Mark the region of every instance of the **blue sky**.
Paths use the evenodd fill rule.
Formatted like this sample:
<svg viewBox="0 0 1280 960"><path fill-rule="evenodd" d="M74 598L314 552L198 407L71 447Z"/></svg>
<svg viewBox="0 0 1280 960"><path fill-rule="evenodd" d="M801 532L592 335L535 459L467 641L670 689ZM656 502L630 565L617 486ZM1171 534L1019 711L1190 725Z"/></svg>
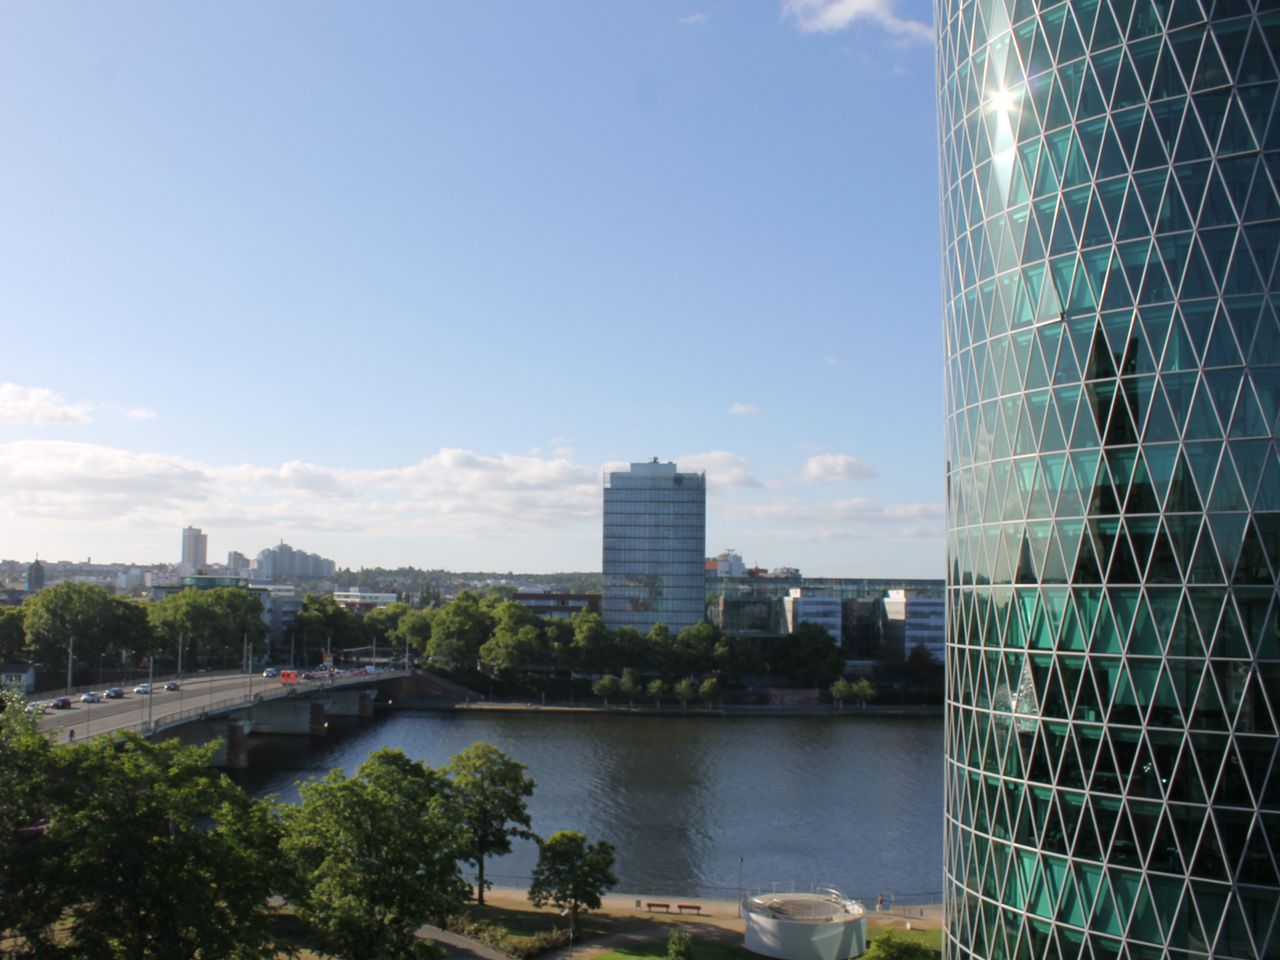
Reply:
<svg viewBox="0 0 1280 960"><path fill-rule="evenodd" d="M181 525L205 528L212 560L284 540L343 564L541 571L600 568L600 474L611 465L656 457L709 473L708 553L734 546L750 564L795 566L811 576L942 576L942 383L936 147L930 7L920 0L665 0L475 3L31 3L9 8L0 41L0 310L4 332L0 385L0 557L151 562L177 560Z"/></svg>

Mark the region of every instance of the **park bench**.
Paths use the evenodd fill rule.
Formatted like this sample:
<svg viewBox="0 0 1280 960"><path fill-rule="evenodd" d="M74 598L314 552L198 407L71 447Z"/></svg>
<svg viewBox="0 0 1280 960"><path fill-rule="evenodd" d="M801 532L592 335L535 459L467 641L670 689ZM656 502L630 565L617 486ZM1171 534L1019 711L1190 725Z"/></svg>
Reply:
<svg viewBox="0 0 1280 960"><path fill-rule="evenodd" d="M678 913L683 914L687 912L691 912L698 915L701 915L701 905L697 904L677 904L677 909Z"/></svg>
<svg viewBox="0 0 1280 960"><path fill-rule="evenodd" d="M646 907L649 912L656 912L657 910L661 910L666 913L670 913L670 904L662 902L646 902Z"/></svg>

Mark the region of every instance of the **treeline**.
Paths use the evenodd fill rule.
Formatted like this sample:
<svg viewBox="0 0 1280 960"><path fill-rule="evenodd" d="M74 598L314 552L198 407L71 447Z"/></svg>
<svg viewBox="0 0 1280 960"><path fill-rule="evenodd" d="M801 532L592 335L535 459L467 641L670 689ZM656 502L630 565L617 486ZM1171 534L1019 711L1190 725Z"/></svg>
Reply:
<svg viewBox="0 0 1280 960"><path fill-rule="evenodd" d="M238 588L188 589L154 603L114 595L95 585L64 581L38 592L16 607L0 607L0 660L29 662L65 669L70 654L78 667L99 665L100 658L133 659L157 656L175 660L181 655L186 665L236 665L255 651L261 657L267 632L261 600L251 592Z"/></svg>
<svg viewBox="0 0 1280 960"><path fill-rule="evenodd" d="M823 629L806 623L783 642L767 645L756 640L727 637L716 626L704 622L674 633L660 623L645 634L629 626L610 631L599 614L583 611L568 619L540 617L524 606L496 595L485 597L464 591L445 607L417 610L398 603L368 614L363 627L389 644L404 643L429 656L437 668L453 671L481 670L497 680L509 682L520 676L572 671L620 676L626 671L673 680L713 674L732 684L754 675L771 675L810 685L827 685L839 675L843 665L842 652Z"/></svg>
<svg viewBox="0 0 1280 960"><path fill-rule="evenodd" d="M394 749L377 750L351 777L339 770L302 787L300 804L287 805L253 797L207 765L214 748L150 742L136 736L56 747L39 734L16 694L0 693L0 942L6 955L69 958L264 958L295 953L292 943L281 942L276 896L283 897L302 924L305 945L351 960L384 960L436 955L414 935L422 924L446 925L470 893L460 866L477 865L482 903L484 860L509 851L513 837L532 837L526 803L535 786L522 765L488 744L474 744L436 771ZM613 847L567 830L539 843L540 856L529 895L536 904L555 904L570 915L599 906L599 894L613 884Z"/></svg>

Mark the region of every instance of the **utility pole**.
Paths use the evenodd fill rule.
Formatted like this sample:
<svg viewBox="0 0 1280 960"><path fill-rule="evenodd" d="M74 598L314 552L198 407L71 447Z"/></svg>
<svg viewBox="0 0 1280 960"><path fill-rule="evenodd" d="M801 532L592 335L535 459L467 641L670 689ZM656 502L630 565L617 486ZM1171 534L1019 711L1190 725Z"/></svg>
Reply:
<svg viewBox="0 0 1280 960"><path fill-rule="evenodd" d="M148 658L149 665L148 684L147 705L147 723L148 733L153 732L152 706L154 695L153 687L154 675L154 655Z"/></svg>
<svg viewBox="0 0 1280 960"><path fill-rule="evenodd" d="M66 694L70 696L73 680L74 639L74 634L69 634L69 643L66 686Z"/></svg>

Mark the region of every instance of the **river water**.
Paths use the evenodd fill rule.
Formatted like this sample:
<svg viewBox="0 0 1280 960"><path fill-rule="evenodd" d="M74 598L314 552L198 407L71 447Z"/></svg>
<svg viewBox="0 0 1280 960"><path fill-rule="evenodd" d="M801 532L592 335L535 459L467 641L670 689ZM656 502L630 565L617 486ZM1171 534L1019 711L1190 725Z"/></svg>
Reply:
<svg viewBox="0 0 1280 960"><path fill-rule="evenodd" d="M851 896L872 900L880 893L917 901L941 900L943 816L943 726L941 718L750 718L666 717L473 711L393 713L373 720L341 722L324 741L295 737L253 737L249 770L241 778L250 792L296 802L298 781L320 776L335 767L351 773L375 749L394 746L436 768L474 741L487 741L526 765L538 785L530 802L533 830L544 836L566 828L615 844L618 891L667 896L732 897L740 882L748 890L832 885ZM520 841L511 855L490 862L486 875L500 886L525 886L536 859L536 846Z"/></svg>

